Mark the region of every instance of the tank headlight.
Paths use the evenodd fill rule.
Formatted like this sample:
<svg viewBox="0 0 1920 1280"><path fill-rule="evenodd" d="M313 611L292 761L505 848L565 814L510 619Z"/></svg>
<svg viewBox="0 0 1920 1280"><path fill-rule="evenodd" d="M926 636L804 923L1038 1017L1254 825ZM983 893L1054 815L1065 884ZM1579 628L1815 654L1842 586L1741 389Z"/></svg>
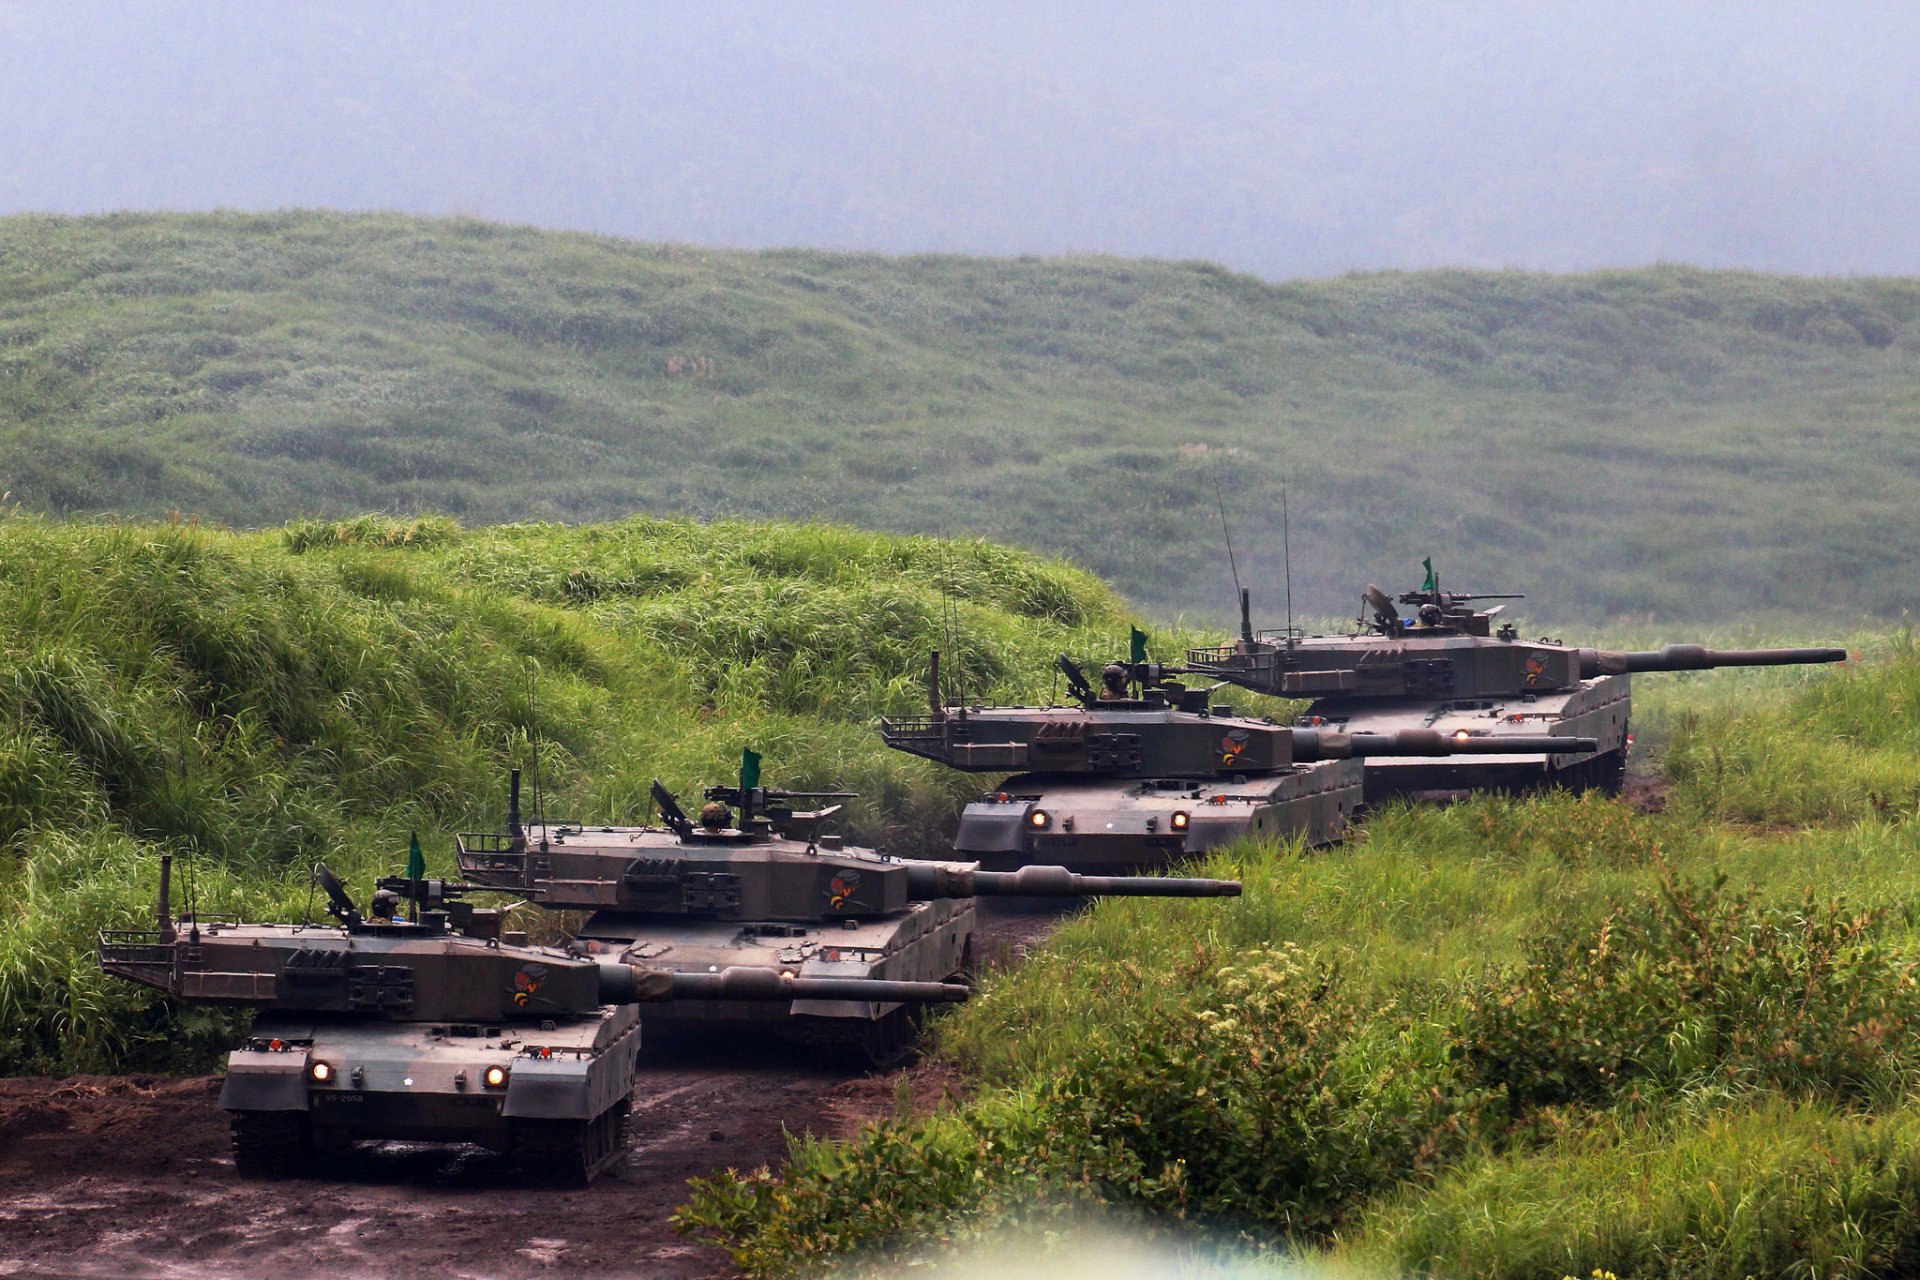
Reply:
<svg viewBox="0 0 1920 1280"><path fill-rule="evenodd" d="M330 1084L335 1073L333 1067L325 1061L315 1060L309 1064L308 1073L311 1080L317 1084Z"/></svg>
<svg viewBox="0 0 1920 1280"><path fill-rule="evenodd" d="M498 1089L505 1087L508 1077L508 1070L502 1065L493 1065L486 1068L483 1074L483 1082L487 1088Z"/></svg>
<svg viewBox="0 0 1920 1280"><path fill-rule="evenodd" d="M1028 822L1031 827L1037 830L1045 830L1050 824L1050 816L1045 810L1035 809L1028 815Z"/></svg>
<svg viewBox="0 0 1920 1280"><path fill-rule="evenodd" d="M1171 829L1175 831L1184 831L1188 829L1190 821L1190 816L1186 810L1172 812L1170 819Z"/></svg>
<svg viewBox="0 0 1920 1280"><path fill-rule="evenodd" d="M1468 730L1463 729L1455 732L1453 736L1456 741L1467 741L1471 736Z"/></svg>

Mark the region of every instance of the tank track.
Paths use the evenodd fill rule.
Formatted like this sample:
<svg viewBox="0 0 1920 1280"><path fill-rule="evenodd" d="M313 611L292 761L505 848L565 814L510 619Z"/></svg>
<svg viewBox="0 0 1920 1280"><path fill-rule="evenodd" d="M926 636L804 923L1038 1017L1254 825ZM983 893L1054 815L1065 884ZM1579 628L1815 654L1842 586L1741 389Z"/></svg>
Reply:
<svg viewBox="0 0 1920 1280"><path fill-rule="evenodd" d="M1624 789L1629 749L1624 743L1620 747L1593 756L1552 776L1549 784L1565 787L1577 793L1593 791L1609 797L1618 796Z"/></svg>
<svg viewBox="0 0 1920 1280"><path fill-rule="evenodd" d="M552 1186L582 1186L625 1155L630 1101L625 1099L592 1120L518 1120L513 1127L512 1157L523 1175L542 1184Z"/></svg>
<svg viewBox="0 0 1920 1280"><path fill-rule="evenodd" d="M806 1016L794 1018L793 1038L829 1057L873 1069L887 1069L909 1062L915 1055L921 1020L916 1011L903 1004L877 1019Z"/></svg>
<svg viewBox="0 0 1920 1280"><path fill-rule="evenodd" d="M239 1111L231 1114L231 1147L237 1169L244 1177L287 1178L301 1175L311 1166L314 1152L309 1117L301 1112L255 1112Z"/></svg>

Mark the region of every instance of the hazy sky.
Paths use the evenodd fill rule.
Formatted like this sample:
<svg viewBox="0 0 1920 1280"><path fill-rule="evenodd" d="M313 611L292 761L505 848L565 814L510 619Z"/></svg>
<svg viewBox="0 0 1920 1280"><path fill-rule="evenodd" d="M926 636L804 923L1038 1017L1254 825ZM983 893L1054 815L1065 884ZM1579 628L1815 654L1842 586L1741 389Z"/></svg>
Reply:
<svg viewBox="0 0 1920 1280"><path fill-rule="evenodd" d="M1445 264L1571 269L1670 260L1804 272L1920 272L1920 6L1821 3L979 4L310 3L0 1L0 211L321 207L449 213L700 244L1016 254L1090 251L1218 260L1272 277Z"/></svg>

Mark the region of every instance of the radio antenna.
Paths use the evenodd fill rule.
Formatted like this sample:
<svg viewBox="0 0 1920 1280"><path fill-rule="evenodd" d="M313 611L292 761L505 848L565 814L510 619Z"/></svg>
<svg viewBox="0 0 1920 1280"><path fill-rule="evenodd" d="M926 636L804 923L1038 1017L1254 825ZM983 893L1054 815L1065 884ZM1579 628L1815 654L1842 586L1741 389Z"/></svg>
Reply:
<svg viewBox="0 0 1920 1280"><path fill-rule="evenodd" d="M1290 533L1287 494L1287 482L1283 475L1281 484L1282 492L1283 534L1283 563L1286 588L1287 644L1290 649L1296 642L1291 594L1290 548Z"/></svg>
<svg viewBox="0 0 1920 1280"><path fill-rule="evenodd" d="M1230 530L1224 508L1224 501L1220 480L1218 464L1215 465L1212 484L1215 489L1217 506L1221 521L1223 534L1236 594L1241 596L1243 592L1237 569L1237 564L1232 546Z"/></svg>
<svg viewBox="0 0 1920 1280"><path fill-rule="evenodd" d="M542 853L549 851L548 836L548 819L544 809L540 765L540 741L537 716L538 688L538 665L536 661L531 664L529 674L529 740L531 753L530 766L533 796L533 811L540 824L541 835L539 847Z"/></svg>
<svg viewBox="0 0 1920 1280"><path fill-rule="evenodd" d="M961 672L962 662L961 644L962 628L959 603L953 591L952 538L943 530L935 539L938 546L943 640L951 660L946 682L955 689L954 705L964 705L964 686ZM938 681L937 667L935 673L935 701L938 706L946 706Z"/></svg>

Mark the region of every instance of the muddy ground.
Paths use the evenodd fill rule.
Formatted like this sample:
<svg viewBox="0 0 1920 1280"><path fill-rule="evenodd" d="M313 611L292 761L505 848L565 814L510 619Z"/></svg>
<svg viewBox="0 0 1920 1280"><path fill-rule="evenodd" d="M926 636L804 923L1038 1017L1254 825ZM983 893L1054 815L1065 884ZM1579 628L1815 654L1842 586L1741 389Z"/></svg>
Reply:
<svg viewBox="0 0 1920 1280"><path fill-rule="evenodd" d="M918 1107L929 1107L952 1087L951 1077L933 1066L873 1074L833 1065L770 1042L660 1043L643 1051L625 1159L583 1190L524 1188L501 1159L485 1151L393 1144L360 1150L339 1179L266 1182L240 1179L232 1164L217 1078L96 1077L0 1080L0 1276L329 1276L499 1277L582 1273L684 1280L734 1275L723 1251L675 1232L668 1216L684 1200L687 1178L730 1166L746 1169L782 1158L788 1132L840 1136L894 1110L903 1089ZM1058 911L982 912L986 960L1011 964L1055 926Z"/></svg>

